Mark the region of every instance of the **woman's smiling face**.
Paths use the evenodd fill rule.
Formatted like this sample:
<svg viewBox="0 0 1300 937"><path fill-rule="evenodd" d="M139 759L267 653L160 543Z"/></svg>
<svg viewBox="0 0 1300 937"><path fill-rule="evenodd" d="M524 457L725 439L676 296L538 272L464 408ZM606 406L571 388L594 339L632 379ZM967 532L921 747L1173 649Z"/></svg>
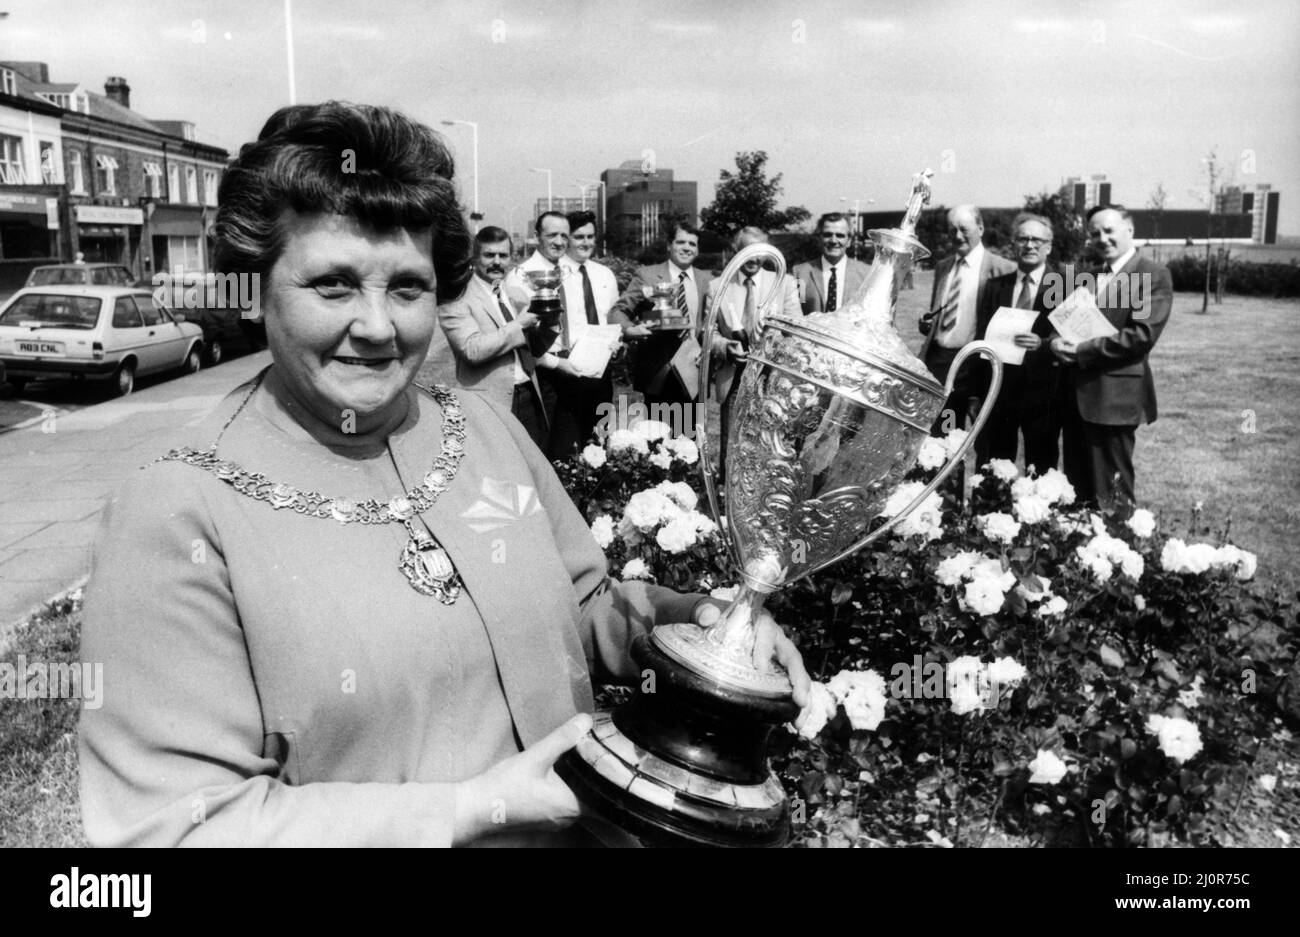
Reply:
<svg viewBox="0 0 1300 937"><path fill-rule="evenodd" d="M324 213L300 214L288 210L282 220L288 234L283 251L269 273L263 297L268 342L277 366L294 398L316 418L336 430L366 433L379 428L393 429L405 415L405 393L424 359L437 322L431 231L375 231L351 217Z"/></svg>

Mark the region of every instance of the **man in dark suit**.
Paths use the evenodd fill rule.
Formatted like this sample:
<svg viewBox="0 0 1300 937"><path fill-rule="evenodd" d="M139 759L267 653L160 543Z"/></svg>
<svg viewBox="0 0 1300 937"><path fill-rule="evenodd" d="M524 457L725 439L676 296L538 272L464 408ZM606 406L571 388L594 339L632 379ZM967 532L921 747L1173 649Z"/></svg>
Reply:
<svg viewBox="0 0 1300 937"><path fill-rule="evenodd" d="M929 313L921 317L918 326L926 338L919 355L940 383L946 382L952 363L962 348L975 337L978 311L983 301L988 282L992 277L1014 272L1015 264L985 249L982 242L984 227L979 209L973 205L959 205L948 212L949 233L957 252L936 264ZM966 425L970 418L972 398L978 395L977 374L976 369L967 369L957 381L932 429L936 435Z"/></svg>
<svg viewBox="0 0 1300 937"><path fill-rule="evenodd" d="M498 227L486 226L475 237L474 272L461 299L438 308L439 321L456 361L456 384L509 407L541 449L546 447L548 425L534 358L529 349L529 337L539 326L539 317L526 309L529 299L519 290L503 285L511 253L509 233Z"/></svg>
<svg viewBox="0 0 1300 937"><path fill-rule="evenodd" d="M691 225L683 223L676 226L669 244L669 257L666 263L639 268L625 291L609 312L608 322L623 325L623 337L631 343L632 386L644 395L646 405L669 404L682 408L680 427L687 427L685 406L695 399L698 389L672 363L679 350L692 357L699 347L695 339L712 274L692 265L699 252L699 231ZM690 326L682 331L653 331L639 321L652 304L645 294L645 289L664 282L676 284L675 304L682 315L689 317Z"/></svg>
<svg viewBox="0 0 1300 937"><path fill-rule="evenodd" d="M1080 500L1130 511L1135 500L1135 478L1132 458L1137 425L1155 421L1157 412L1154 382L1148 358L1168 319L1172 306L1172 282L1168 268L1140 256L1133 242L1133 225L1128 212L1120 205L1095 207L1088 217L1089 239L1104 261L1096 276L1097 307L1118 332L1113 336L1090 339L1076 345L1058 337L1051 341L1051 349L1065 367L1063 460L1065 470Z"/></svg>
<svg viewBox="0 0 1300 937"><path fill-rule="evenodd" d="M817 261L797 264L792 273L797 285L804 314L840 309L849 302L865 280L870 269L866 264L848 257L846 252L851 239L849 221L842 213L826 213L818 219L817 230L822 246L822 255Z"/></svg>
<svg viewBox="0 0 1300 937"><path fill-rule="evenodd" d="M1012 224L1017 271L989 279L977 319L976 340L984 339L991 319L1001 306L1037 311L1031 330L1014 336L1016 345L1026 350L1021 365L1004 363L1001 390L984 427L976 441L977 464L981 465L994 458L1015 461L1019 444L1018 435L1023 432L1026 468L1033 467L1039 475L1057 466L1059 455L1060 416L1057 399L1061 365L1047 345L1053 330L1047 315L1065 294L1060 287L1060 273L1048 264L1053 237L1050 220L1040 215L1020 213ZM981 389L986 392L988 371L982 366Z"/></svg>

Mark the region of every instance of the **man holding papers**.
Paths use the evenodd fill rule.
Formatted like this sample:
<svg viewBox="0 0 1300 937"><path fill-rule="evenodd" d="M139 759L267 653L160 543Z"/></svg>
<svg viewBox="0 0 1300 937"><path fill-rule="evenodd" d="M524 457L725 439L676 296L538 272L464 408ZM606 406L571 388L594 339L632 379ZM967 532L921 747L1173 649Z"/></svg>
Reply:
<svg viewBox="0 0 1300 937"><path fill-rule="evenodd" d="M1026 469L1032 466L1040 475L1057 466L1059 454L1060 408L1057 399L1061 367L1047 345L1053 330L1047 314L1062 292L1050 289L1052 278L1061 274L1047 264L1054 234L1049 220L1039 215L1021 212L1013 221L1012 228L1017 270L990 279L977 317L976 338L993 343L1004 363L1002 387L987 422L976 441L977 464L981 465L993 458L1015 461L1019 442L1018 435L1023 433ZM988 368L982 366L980 387L987 390Z"/></svg>
<svg viewBox="0 0 1300 937"><path fill-rule="evenodd" d="M1068 317L1056 317L1057 337L1051 340L1051 350L1064 366L1064 469L1081 501L1129 508L1135 500L1133 453L1137 425L1157 419L1156 396L1148 356L1164 328L1172 307L1172 283L1168 268L1139 256L1133 241L1133 224L1122 206L1100 206L1088 214L1089 241L1104 259L1096 275L1095 304L1105 323L1092 317L1091 302L1073 309Z"/></svg>

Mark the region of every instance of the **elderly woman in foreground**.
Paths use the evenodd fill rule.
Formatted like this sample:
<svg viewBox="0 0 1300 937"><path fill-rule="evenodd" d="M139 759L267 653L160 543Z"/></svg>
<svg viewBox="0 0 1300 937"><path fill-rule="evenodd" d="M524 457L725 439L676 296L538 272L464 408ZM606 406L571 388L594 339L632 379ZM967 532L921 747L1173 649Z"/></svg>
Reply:
<svg viewBox="0 0 1300 937"><path fill-rule="evenodd" d="M106 703L82 716L82 801L87 834L94 844L346 845L559 844L584 842L577 801L551 767L589 725L593 681L634 681L630 640L657 624L717 616L712 601L641 583L610 583L603 555L546 461L511 414L475 396L412 385L436 325L436 304L459 296L469 274L470 240L452 188L452 160L434 132L386 109L332 103L281 109L243 151L222 181L214 251L219 271L257 277L273 365L231 395L174 450L130 479L106 509L86 597L82 654L105 665ZM768 618L756 654L775 657L790 671L801 703L808 683L793 645Z"/></svg>

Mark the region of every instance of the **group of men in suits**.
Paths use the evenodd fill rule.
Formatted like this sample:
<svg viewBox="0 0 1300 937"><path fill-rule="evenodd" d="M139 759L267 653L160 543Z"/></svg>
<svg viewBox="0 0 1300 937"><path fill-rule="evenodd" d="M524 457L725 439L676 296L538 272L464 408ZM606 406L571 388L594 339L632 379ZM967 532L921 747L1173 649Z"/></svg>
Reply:
<svg viewBox="0 0 1300 937"><path fill-rule="evenodd" d="M947 223L957 251L937 264L929 313L919 321L926 338L920 355L939 381L947 381L952 362L966 342L983 339L998 308L1012 307L1036 312L1029 331L1015 335L1015 344L1025 350L1021 364L1004 364L1002 388L975 446L979 465L993 458L1015 460L1022 434L1026 466L1041 474L1057 466L1059 458L1080 502L1129 510L1135 502L1134 444L1137 425L1154 421L1157 414L1154 384L1148 357L1172 311L1172 284L1167 268L1140 256L1134 243L1132 220L1122 206L1100 206L1088 214L1089 239L1103 265L1075 284L1050 261L1054 232L1048 218L1023 212L1012 223L1014 263L990 253L982 244L983 224L977 207L965 205L950 210ZM1047 315L1077 287L1093 290L1097 307L1116 332L1075 344L1060 338ZM976 366L961 371L933 431L940 432L967 423L988 391L988 368Z"/></svg>

